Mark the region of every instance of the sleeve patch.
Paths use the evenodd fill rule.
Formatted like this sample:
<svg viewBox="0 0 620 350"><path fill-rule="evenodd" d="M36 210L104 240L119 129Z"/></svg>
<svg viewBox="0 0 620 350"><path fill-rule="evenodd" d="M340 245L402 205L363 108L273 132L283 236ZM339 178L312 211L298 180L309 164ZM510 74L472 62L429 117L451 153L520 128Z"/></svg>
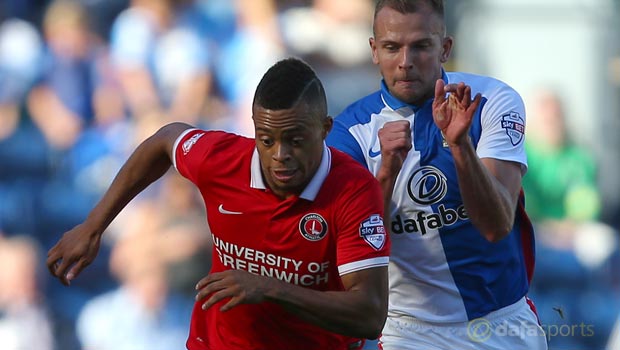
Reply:
<svg viewBox="0 0 620 350"><path fill-rule="evenodd" d="M524 139L525 125L524 119L516 112L510 112L501 116L501 126L506 132L513 146L515 146L520 143Z"/></svg>
<svg viewBox="0 0 620 350"><path fill-rule="evenodd" d="M386 242L387 235L386 230L384 226L382 217L378 214L374 214L360 224L359 231L360 236L372 247L376 250L382 249Z"/></svg>

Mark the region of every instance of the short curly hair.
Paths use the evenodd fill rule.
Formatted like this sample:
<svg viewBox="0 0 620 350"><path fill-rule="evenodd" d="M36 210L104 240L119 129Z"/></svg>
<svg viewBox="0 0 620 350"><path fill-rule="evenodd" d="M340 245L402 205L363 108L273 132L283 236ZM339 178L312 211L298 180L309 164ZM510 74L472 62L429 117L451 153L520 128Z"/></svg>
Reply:
<svg viewBox="0 0 620 350"><path fill-rule="evenodd" d="M300 102L308 103L321 117L327 116L327 102L325 90L321 82L313 69L306 63L300 59L292 57L281 60L273 65L263 76L256 89L253 104L267 109L278 110L293 108Z"/></svg>

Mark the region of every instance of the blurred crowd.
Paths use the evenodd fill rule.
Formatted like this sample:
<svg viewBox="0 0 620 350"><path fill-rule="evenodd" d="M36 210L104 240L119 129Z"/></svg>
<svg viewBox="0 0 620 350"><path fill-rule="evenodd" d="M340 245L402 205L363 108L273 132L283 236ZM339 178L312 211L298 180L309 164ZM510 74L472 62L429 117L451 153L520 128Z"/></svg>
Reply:
<svg viewBox="0 0 620 350"><path fill-rule="evenodd" d="M157 128L170 121L183 121L204 128L225 130L252 136L251 97L263 72L280 58L293 54L311 63L326 86L330 114L337 115L347 104L379 87L379 75L372 63L367 39L371 34L373 0L3 0L0 4L0 267L0 350L42 349L75 350L184 349L193 299L193 285L210 270L210 238L200 197L190 183L172 171L133 201L109 228L99 258L68 288L51 279L44 269L45 253L65 231L81 223L133 149ZM537 91L529 109L528 142L529 171L524 180L528 210L538 229L538 261L532 296L538 304L542 323L550 327L592 325L593 334L558 333L549 344L582 349L603 349L620 309L620 264L617 229L598 220L601 210L595 158L572 142L564 126L561 97L554 90Z"/></svg>
<svg viewBox="0 0 620 350"><path fill-rule="evenodd" d="M620 349L620 342L606 348L606 342L612 331L617 318L620 327L620 255L618 229L600 220L603 211L601 190L598 185L597 159L589 149L575 142L569 131L564 96L556 89L544 87L532 92L528 106L528 119L526 145L529 169L522 182L526 196L526 209L536 228L536 267L533 284L530 295L536 303L541 321L550 339L550 349L599 349L615 350Z"/></svg>
<svg viewBox="0 0 620 350"><path fill-rule="evenodd" d="M366 39L371 35L372 1L176 0L3 0L0 4L0 265L0 349L172 350L184 348L194 294L193 287L210 270L210 237L199 193L172 169L163 179L133 201L108 229L101 253L92 265L67 289L43 271L45 252L69 229L81 222L102 194L132 150L150 134L169 121L184 121L203 128L226 130L249 136L253 134L250 111L254 89L264 71L284 55L298 55L313 65L324 81L330 97L330 113L336 114L343 106L378 86L378 75L371 63Z"/></svg>

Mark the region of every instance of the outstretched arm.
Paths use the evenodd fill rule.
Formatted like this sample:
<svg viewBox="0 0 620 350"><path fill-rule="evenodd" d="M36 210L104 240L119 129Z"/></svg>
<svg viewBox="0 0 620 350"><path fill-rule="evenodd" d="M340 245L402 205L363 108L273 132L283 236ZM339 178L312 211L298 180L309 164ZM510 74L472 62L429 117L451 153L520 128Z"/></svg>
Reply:
<svg viewBox="0 0 620 350"><path fill-rule="evenodd" d="M122 167L112 183L101 199L89 214L85 221L64 234L58 243L49 250L46 264L51 274L64 284L69 285L71 280L77 277L79 273L95 259L98 253L102 234L119 212L137 195L153 182L160 178L170 168L174 143L179 135L191 126L181 123L172 123L163 127L153 135L140 144Z"/></svg>
<svg viewBox="0 0 620 350"><path fill-rule="evenodd" d="M471 125L473 116L481 101L481 95L477 94L472 101L471 96L471 88L463 83L446 85L442 80L438 80L435 89L435 99L433 105L433 115L435 123L440 129L450 148L456 167L461 195L468 215L472 222L480 231L486 239L492 242L499 241L510 232L514 223L514 217L521 185L521 169L518 163L488 158L480 159L477 154L469 136L469 129Z"/></svg>
<svg viewBox="0 0 620 350"><path fill-rule="evenodd" d="M320 291L306 288L270 277L256 275L240 270L230 270L211 274L200 281L195 288L199 291L195 300L204 300L203 309L208 308L226 298L231 298L220 308L224 312L240 304L249 303L257 303L268 301L280 304L290 312L311 323L330 331L353 337L374 339L379 336L387 316L388 287L387 266L366 269L343 275L342 280L345 291Z"/></svg>

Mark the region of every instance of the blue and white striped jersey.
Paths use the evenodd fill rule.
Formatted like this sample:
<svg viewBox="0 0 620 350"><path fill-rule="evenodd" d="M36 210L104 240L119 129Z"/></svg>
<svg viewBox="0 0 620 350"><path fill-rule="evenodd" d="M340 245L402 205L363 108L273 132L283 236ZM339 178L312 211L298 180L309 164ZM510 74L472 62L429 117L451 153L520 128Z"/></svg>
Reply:
<svg viewBox="0 0 620 350"><path fill-rule="evenodd" d="M432 98L420 107L409 105L392 96L383 82L380 90L355 102L335 118L334 128L327 138L329 144L349 154L376 175L381 163L378 131L386 122L405 119L411 123L413 146L397 179L390 209L392 248L390 260L390 282L389 315L409 315L428 322L461 322L481 317L492 311L514 303L527 293L534 263L534 239L532 226L524 210L524 200L522 192L512 233L497 243L489 243L472 224L468 218L459 190L456 171L451 153L434 122L432 115ZM479 158L493 158L521 163L523 174L527 168L524 144L525 110L523 102L518 93L503 82L488 77L456 72L444 72L443 77L447 83L464 82L472 88L472 94L482 93L482 102L475 115L469 132Z"/></svg>

